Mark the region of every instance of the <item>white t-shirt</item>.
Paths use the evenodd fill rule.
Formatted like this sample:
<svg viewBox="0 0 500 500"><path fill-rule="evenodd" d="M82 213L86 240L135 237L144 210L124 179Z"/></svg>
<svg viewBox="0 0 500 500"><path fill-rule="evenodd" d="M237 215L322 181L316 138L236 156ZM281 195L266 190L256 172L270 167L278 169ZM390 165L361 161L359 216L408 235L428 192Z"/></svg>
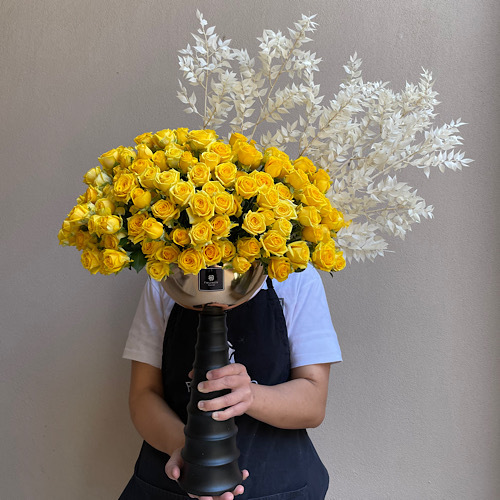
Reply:
<svg viewBox="0 0 500 500"><path fill-rule="evenodd" d="M333 327L323 285L319 274L313 266L309 265L305 271L291 274L284 282L273 281L273 286L282 303L288 332L292 368L313 364L338 362L342 360L341 353L336 333ZM163 342L167 322L174 303L157 280L148 279L143 291L135 316L130 329L123 356L124 358L146 363L161 369ZM262 288L267 289L265 281Z"/></svg>

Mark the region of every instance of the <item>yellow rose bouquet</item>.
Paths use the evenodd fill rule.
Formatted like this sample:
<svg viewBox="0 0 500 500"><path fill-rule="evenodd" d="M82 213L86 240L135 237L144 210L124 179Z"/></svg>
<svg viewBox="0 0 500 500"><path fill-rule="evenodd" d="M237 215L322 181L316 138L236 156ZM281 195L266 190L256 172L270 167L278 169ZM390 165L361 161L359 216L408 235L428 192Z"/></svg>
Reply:
<svg viewBox="0 0 500 500"><path fill-rule="evenodd" d="M216 265L228 267L239 273L245 273L255 261L261 262L269 276L283 282L290 273L305 269L309 262L323 271L339 271L345 267L345 258L334 242L337 231L347 226L342 213L334 207L325 195L331 184L329 175L303 156L291 162L287 154L272 146L260 152L254 142L237 133L232 134L228 143L220 140L214 130L190 130L181 128L142 134L135 138L135 148L121 146L99 156L100 166L90 169L83 178L88 187L64 221L59 234L60 244L74 246L82 252L81 264L92 273L111 274L130 267L140 271L144 266L152 278L159 281L167 277L175 264L186 274L198 274L201 269Z"/></svg>

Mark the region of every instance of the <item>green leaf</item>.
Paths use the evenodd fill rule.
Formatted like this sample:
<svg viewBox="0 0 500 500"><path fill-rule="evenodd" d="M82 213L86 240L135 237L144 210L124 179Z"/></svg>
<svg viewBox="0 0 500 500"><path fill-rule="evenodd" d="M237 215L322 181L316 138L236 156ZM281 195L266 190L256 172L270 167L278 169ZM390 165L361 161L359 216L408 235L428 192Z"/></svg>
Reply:
<svg viewBox="0 0 500 500"><path fill-rule="evenodd" d="M146 265L147 261L145 257L140 249L136 249L138 250L134 250L130 255L131 260L132 259L131 267L135 269L137 272L141 271L144 266Z"/></svg>

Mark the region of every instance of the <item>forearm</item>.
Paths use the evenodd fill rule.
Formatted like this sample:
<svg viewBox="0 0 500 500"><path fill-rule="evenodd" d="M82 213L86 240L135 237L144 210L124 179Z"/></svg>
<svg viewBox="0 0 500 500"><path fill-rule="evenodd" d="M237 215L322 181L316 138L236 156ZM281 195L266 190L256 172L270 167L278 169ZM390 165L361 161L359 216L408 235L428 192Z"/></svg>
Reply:
<svg viewBox="0 0 500 500"><path fill-rule="evenodd" d="M223 420L246 413L256 419L279 428L294 429L317 427L323 421L326 405L330 365L326 364L309 365L295 368L291 370L291 380L274 386L266 386L251 383L250 378L244 365L234 363L207 373L207 381L198 384L198 390L203 393L207 393L224 389L231 389L230 393L212 400L200 401L199 406L203 411L213 411L212 417L217 420Z"/></svg>
<svg viewBox="0 0 500 500"><path fill-rule="evenodd" d="M258 420L282 429L296 429L317 427L324 419L326 400L318 391L312 382L306 379L296 379L274 386L268 386L252 384L253 400L247 414Z"/></svg>
<svg viewBox="0 0 500 500"><path fill-rule="evenodd" d="M174 450L184 445L184 424L177 415L166 403L161 396L152 392L145 392L135 397L130 403L130 410L132 422L139 433L147 442L157 449L171 455Z"/></svg>
<svg viewBox="0 0 500 500"><path fill-rule="evenodd" d="M163 387L161 370L147 364L132 361L131 383L129 401L130 412L133 423L140 435L150 444L159 450L171 455L174 450L184 445L184 425L176 413L168 406L163 397Z"/></svg>

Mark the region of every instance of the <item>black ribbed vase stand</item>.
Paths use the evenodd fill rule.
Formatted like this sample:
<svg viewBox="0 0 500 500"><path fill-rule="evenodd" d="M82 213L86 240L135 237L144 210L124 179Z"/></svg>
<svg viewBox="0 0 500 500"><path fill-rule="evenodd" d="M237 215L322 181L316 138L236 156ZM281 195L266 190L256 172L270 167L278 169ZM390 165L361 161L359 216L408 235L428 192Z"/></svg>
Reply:
<svg viewBox="0 0 500 500"><path fill-rule="evenodd" d="M241 483L242 478L238 463L239 451L236 444L237 428L233 418L225 421L217 421L212 418L212 412L206 412L198 409L199 400L207 400L219 397L230 391L226 390L209 393L200 393L197 389L198 384L206 379L206 373L213 369L219 368L228 364L228 355L227 332L225 312L222 308L214 306L205 306L199 314L199 321L194 363L194 371L191 387L191 397L187 409L187 423L184 430L186 439L184 447L181 452L184 463L179 481L182 488L189 493L201 496L216 496L228 491L233 491L236 486Z"/></svg>

